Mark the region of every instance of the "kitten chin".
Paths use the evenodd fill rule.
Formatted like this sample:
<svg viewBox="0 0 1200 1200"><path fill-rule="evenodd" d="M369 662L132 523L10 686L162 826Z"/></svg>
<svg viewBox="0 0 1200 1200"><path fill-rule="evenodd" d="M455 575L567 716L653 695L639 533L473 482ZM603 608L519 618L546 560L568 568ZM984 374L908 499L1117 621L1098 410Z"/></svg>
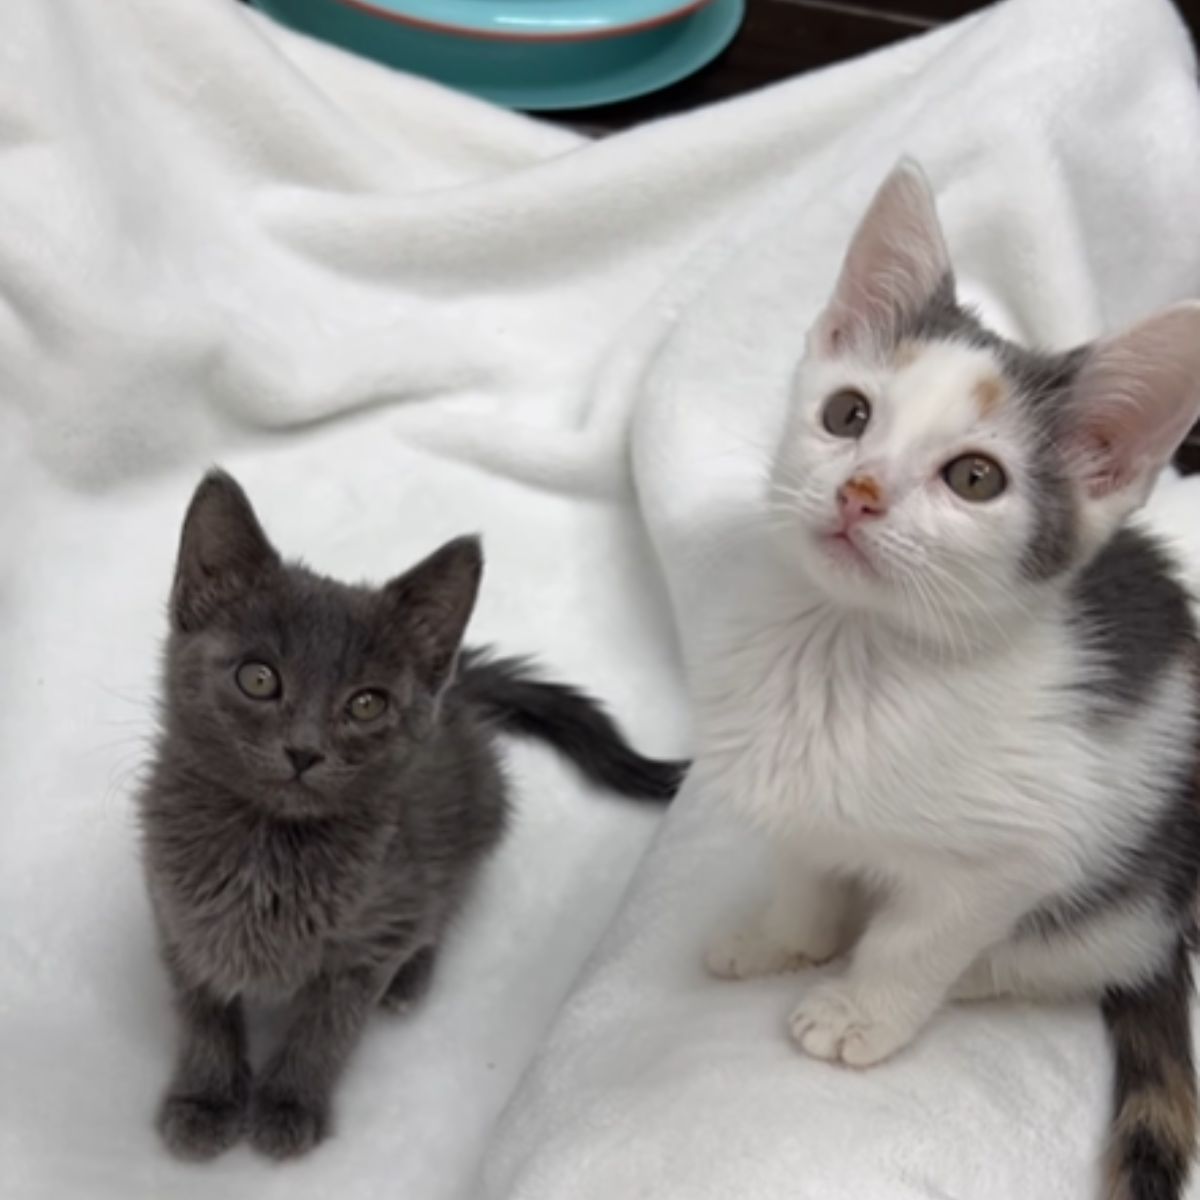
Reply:
<svg viewBox="0 0 1200 1200"><path fill-rule="evenodd" d="M255 789L248 802L258 806L264 814L273 819L287 821L309 820L336 817L342 809L339 796L331 797L321 790L306 785L301 781L294 779Z"/></svg>
<svg viewBox="0 0 1200 1200"><path fill-rule="evenodd" d="M739 978L845 955L844 970L804 989L790 1025L797 1046L812 1056L864 1068L902 1051L950 998L1091 996L1100 1000L1117 1058L1116 1100L1108 1154L1109 1194L1179 1200L1195 1140L1196 1094L1188 1011L1195 901L1200 872L1198 645L1187 595L1167 554L1127 522L1200 412L1200 304L1179 304L1113 336L1057 354L1034 352L1000 338L960 305L932 194L918 168L903 163L880 188L852 240L834 293L809 335L769 486L772 545L798 576L776 595L750 597L736 636L697 668L698 780L728 800L769 839L776 858L772 899L763 911L715 940L707 959L715 974ZM877 900L850 938L850 881L869 883Z"/></svg>
<svg viewBox="0 0 1200 1200"><path fill-rule="evenodd" d="M428 988L441 939L508 824L509 798L495 740L502 731L543 740L573 761L587 779L631 797L665 803L677 789L685 765L641 757L594 699L568 685L542 680L527 663L460 649L483 569L477 539L457 538L381 588L345 585L283 560L267 539L243 491L229 476L214 471L199 485L185 519L170 606L171 628L166 651L162 736L140 803L145 873L180 1023L180 1047L157 1123L167 1147L181 1158L202 1159L221 1153L245 1132L256 1149L278 1159L305 1153L328 1134L334 1085L373 1008L405 1009ZM287 1000L290 1011L281 1041L256 1074L248 1067L243 1000Z"/></svg>

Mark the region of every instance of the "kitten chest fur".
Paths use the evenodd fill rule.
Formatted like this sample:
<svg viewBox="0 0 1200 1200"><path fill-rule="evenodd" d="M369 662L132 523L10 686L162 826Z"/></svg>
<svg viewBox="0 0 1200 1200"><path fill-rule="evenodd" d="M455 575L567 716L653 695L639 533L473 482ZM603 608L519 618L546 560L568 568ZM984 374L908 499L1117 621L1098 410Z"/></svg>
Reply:
<svg viewBox="0 0 1200 1200"><path fill-rule="evenodd" d="M192 805L225 811L208 813L202 837L182 804L169 820L154 822L146 839L158 914L183 974L229 998L242 994L282 999L313 977L339 948L372 943L381 934L369 915L394 831L344 820L285 822L261 815L240 799L207 792L188 798ZM404 885L402 877L388 880L391 895ZM414 924L406 922L404 933L411 938ZM389 871L402 874L397 863Z"/></svg>
<svg viewBox="0 0 1200 1200"><path fill-rule="evenodd" d="M963 660L905 640L870 617L799 599L781 603L733 633L707 664L698 688L704 752L695 769L752 823L787 842L821 869L887 879L917 878L932 864L982 865L1045 882L1045 896L1064 893L1106 870L1105 855L1136 835L1187 758L1191 720L1186 670L1169 672L1146 707L1131 715L1102 720L1086 711L1090 659L1061 619L1040 621L998 636L991 651Z"/></svg>

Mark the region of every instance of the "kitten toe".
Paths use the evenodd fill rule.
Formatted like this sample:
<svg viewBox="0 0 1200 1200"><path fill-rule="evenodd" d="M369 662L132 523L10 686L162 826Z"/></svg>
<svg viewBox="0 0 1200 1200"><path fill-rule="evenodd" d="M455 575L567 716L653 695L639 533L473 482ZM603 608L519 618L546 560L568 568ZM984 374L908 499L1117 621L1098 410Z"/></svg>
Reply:
<svg viewBox="0 0 1200 1200"><path fill-rule="evenodd" d="M855 1067L867 1067L883 1061L909 1042L918 1029L900 1014L881 1014L866 1005L847 988L835 984L815 987L793 1011L790 1021L791 1035L804 1052L812 1057Z"/></svg>
<svg viewBox="0 0 1200 1200"><path fill-rule="evenodd" d="M325 1105L304 1100L294 1095L267 1091L256 1094L251 1107L249 1126L249 1138L254 1147L263 1154L278 1160L293 1158L308 1152L324 1139L328 1131L328 1115Z"/></svg>
<svg viewBox="0 0 1200 1200"><path fill-rule="evenodd" d="M717 978L734 980L781 973L799 968L806 961L803 955L768 939L759 931L741 930L718 936L709 947L705 956L705 964L709 972Z"/></svg>
<svg viewBox="0 0 1200 1200"><path fill-rule="evenodd" d="M183 1160L200 1161L215 1157L230 1148L242 1135L245 1104L241 1099L224 1094L171 1095L165 1098L158 1114L157 1127L166 1146L173 1155Z"/></svg>

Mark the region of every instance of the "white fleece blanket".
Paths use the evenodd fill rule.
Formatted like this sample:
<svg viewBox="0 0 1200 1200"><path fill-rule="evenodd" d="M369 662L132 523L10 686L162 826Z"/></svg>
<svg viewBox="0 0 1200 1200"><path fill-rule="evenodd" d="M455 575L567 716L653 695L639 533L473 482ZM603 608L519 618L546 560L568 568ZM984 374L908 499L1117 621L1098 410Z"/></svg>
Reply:
<svg viewBox="0 0 1200 1200"><path fill-rule="evenodd" d="M1164 0L1016 0L978 19L832 72L595 144L290 36L227 0L7 0L0 57L0 955L0 1191L7 1200L369 1197L458 1200L486 1197L1083 1197L1103 1118L1107 1062L1092 1014L995 1008L948 1017L909 1056L864 1077L801 1062L779 1032L795 980L725 989L701 977L696 956L712 913L746 892L750 852L699 797L685 793L641 867L656 817L589 790L541 749L512 750L520 818L453 941L429 1003L410 1021L375 1021L339 1093L339 1135L307 1160L277 1168L241 1148L207 1167L178 1166L161 1152L149 1123L170 1063L172 1027L138 872L131 796L151 731L157 651L180 514L202 467L219 460L244 481L280 547L338 575L382 579L455 532L482 530L490 562L473 638L532 653L607 698L644 749L668 754L687 749L687 708L676 646L690 653L720 610L787 368L862 201L901 150L917 152L935 177L963 275L1017 333L1063 343L1197 289L1200 134L1186 41ZM1163 494L1159 519L1190 533L1197 488L1187 482Z"/></svg>
<svg viewBox="0 0 1200 1200"><path fill-rule="evenodd" d="M793 84L770 99L796 104L796 128L813 131L795 178L782 184L742 236L713 242L661 312L661 336L640 380L633 427L636 487L669 586L686 659L703 656L707 635L752 584L760 553L764 466L779 428L804 332L828 297L849 235L877 184L902 150L918 156L932 176L963 289L999 328L1018 338L1064 348L1174 299L1200 294L1200 110L1187 43L1167 6L1116 1L1047 3L1017 0L905 49ZM707 979L700 964L705 940L763 887L762 848L724 816L720 798L685 789L640 868L635 884L492 1139L480 1193L490 1199L655 1200L1096 1200L1112 1066L1094 1005L1041 1009L995 1003L940 1015L915 1047L864 1074L805 1059L787 1039L786 1018L805 983L801 976L732 984ZM1167 478L1151 505L1150 522L1185 548L1194 581L1200 557L1200 482ZM843 123L828 113L827 93L873 86L876 102Z"/></svg>

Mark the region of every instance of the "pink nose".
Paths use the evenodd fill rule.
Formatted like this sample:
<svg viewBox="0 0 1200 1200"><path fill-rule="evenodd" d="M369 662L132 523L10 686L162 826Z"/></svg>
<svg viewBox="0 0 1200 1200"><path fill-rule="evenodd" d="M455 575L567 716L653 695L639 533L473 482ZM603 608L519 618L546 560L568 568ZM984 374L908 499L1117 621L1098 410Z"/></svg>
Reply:
<svg viewBox="0 0 1200 1200"><path fill-rule="evenodd" d="M880 485L871 475L861 475L852 477L838 489L837 496L840 515L844 526L848 528L858 524L867 519L883 515L887 510L887 504Z"/></svg>

